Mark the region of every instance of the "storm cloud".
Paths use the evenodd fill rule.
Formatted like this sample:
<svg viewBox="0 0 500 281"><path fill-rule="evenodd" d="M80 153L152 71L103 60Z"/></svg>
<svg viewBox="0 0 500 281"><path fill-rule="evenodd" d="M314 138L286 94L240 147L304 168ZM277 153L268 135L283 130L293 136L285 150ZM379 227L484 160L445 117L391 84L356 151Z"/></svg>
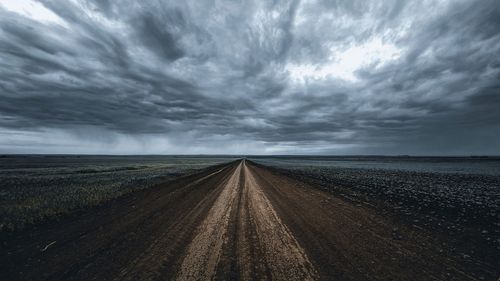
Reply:
<svg viewBox="0 0 500 281"><path fill-rule="evenodd" d="M0 153L89 153L130 154L141 153L316 154L423 154L446 155L500 154L500 2L496 0L404 1L394 0L384 1L348 0L324 1L149 1L72 0L16 1L0 0Z"/></svg>

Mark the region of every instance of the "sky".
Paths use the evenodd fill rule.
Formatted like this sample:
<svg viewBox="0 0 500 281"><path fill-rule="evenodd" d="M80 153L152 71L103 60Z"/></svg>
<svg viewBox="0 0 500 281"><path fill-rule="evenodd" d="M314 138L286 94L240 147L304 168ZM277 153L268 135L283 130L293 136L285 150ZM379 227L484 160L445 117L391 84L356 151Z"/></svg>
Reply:
<svg viewBox="0 0 500 281"><path fill-rule="evenodd" d="M186 1L78 0L0 0L0 153L129 154L313 154L336 155L360 154L409 155L500 155L500 0L348 0L258 1L190 0Z"/></svg>

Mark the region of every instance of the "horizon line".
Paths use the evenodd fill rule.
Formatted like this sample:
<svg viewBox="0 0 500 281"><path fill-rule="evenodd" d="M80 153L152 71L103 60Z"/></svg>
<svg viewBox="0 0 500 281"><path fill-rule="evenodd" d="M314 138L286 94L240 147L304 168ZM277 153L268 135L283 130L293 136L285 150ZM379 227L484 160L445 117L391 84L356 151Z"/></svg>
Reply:
<svg viewBox="0 0 500 281"><path fill-rule="evenodd" d="M418 157L422 158L427 157L438 157L461 158L495 158L500 157L500 155L477 155L471 154L467 155L461 154L437 155L427 154L376 154L211 154L207 153L191 154L97 154L85 153L81 154L65 153L0 153L0 157L11 156L111 156L115 157L140 156L215 156L238 157L398 157L402 158L407 157Z"/></svg>

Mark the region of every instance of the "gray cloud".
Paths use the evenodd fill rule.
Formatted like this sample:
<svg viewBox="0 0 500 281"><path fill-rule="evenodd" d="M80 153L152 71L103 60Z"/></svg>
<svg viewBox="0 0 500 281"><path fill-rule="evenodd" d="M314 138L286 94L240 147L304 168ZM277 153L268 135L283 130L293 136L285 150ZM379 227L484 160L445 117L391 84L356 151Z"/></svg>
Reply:
<svg viewBox="0 0 500 281"><path fill-rule="evenodd" d="M347 1L190 1L175 3L95 0L81 1L43 0L30 16L6 4L0 5L0 152L81 153L290 153L445 154L500 154L500 4L494 0L472 1Z"/></svg>
<svg viewBox="0 0 500 281"><path fill-rule="evenodd" d="M183 52L177 45L177 41L174 35L166 28L171 26L182 25L184 24L184 18L181 12L177 10L173 10L168 17L159 18L151 12L147 12L141 15L136 19L135 19L133 24L136 25L136 36L139 42L141 42L144 46L154 52L160 57L166 58L168 60L175 60L185 55Z"/></svg>

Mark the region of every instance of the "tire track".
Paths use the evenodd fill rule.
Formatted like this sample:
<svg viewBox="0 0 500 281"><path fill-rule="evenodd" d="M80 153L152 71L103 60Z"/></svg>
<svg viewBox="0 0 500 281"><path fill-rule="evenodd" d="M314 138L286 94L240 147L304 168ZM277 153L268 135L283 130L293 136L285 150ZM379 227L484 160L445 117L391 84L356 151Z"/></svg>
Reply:
<svg viewBox="0 0 500 281"><path fill-rule="evenodd" d="M237 198L239 190L239 181L242 165L242 163L240 163L210 210L206 218L198 228L197 234L188 247L187 252L180 267L176 280L212 280L215 275L222 251L222 247L227 238L226 234L227 232L231 211Z"/></svg>
<svg viewBox="0 0 500 281"><path fill-rule="evenodd" d="M239 163L232 162L207 169L197 174L191 175L125 196L51 224L42 225L24 232L1 236L0 253L0 275L2 280L120 280L124 279L149 280L163 276L162 279L170 279L177 266L181 254L192 239L194 230L203 220L224 185L232 174ZM42 241L57 241L56 245L41 253L39 246Z"/></svg>
<svg viewBox="0 0 500 281"><path fill-rule="evenodd" d="M244 169L246 181L245 185L248 189L249 211L255 220L259 242L264 249L266 262L271 269L272 280L318 280L318 274L306 254L304 250L299 244L291 232L278 216L271 203L257 183L252 173L245 164Z"/></svg>
<svg viewBox="0 0 500 281"><path fill-rule="evenodd" d="M306 252L320 274L322 280L481 280L462 268L463 260L444 251L437 250L445 244L423 230L413 229L373 212L373 210L344 201L320 190L270 171L264 167L249 164L249 169L255 176L257 182L271 202L279 216L294 234L295 238L303 245ZM394 239L393 232L396 227L404 234L403 239Z"/></svg>

